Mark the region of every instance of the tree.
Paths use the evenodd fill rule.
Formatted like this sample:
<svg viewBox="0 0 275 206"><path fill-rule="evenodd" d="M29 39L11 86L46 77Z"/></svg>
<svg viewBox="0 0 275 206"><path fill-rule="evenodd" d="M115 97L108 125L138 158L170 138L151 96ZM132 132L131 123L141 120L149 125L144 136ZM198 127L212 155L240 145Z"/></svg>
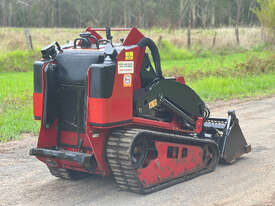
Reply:
<svg viewBox="0 0 275 206"><path fill-rule="evenodd" d="M239 30L240 16L241 4L241 0L237 0L237 12L235 31L237 44L239 45L240 44L239 35Z"/></svg>
<svg viewBox="0 0 275 206"><path fill-rule="evenodd" d="M201 27L206 28L210 26L233 26L236 22L236 11L237 7L236 0L137 0L133 1L129 0L0 0L0 26L31 27L74 27L97 26L127 26L135 26L145 28L157 27L168 28L171 30L188 26L190 19L192 28L197 28ZM252 25L258 23L256 16L251 10L257 8L256 0L241 0L240 24L245 25ZM258 2L265 1L275 1L273 0L261 0Z"/></svg>
<svg viewBox="0 0 275 206"><path fill-rule="evenodd" d="M258 4L259 2L260 8L255 9L254 11L258 18L261 23L262 26L267 29L267 31L270 35L270 36L274 41L275 37L275 1L273 0L257 0Z"/></svg>

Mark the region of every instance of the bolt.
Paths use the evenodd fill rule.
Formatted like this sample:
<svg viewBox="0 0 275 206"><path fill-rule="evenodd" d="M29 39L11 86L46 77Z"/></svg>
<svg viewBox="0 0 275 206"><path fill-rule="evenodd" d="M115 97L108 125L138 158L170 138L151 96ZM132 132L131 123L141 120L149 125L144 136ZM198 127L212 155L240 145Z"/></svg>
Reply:
<svg viewBox="0 0 275 206"><path fill-rule="evenodd" d="M158 159L156 162L156 167L159 168L160 164Z"/></svg>

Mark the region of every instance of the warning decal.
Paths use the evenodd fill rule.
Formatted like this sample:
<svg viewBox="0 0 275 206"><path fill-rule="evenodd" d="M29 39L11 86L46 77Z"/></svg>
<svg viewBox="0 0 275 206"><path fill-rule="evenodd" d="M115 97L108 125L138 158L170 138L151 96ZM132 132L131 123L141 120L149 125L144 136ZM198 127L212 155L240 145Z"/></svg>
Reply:
<svg viewBox="0 0 275 206"><path fill-rule="evenodd" d="M126 87L131 87L132 85L132 75L130 74L124 74L123 81L123 86Z"/></svg>
<svg viewBox="0 0 275 206"><path fill-rule="evenodd" d="M134 61L118 61L118 74L127 74L134 73Z"/></svg>
<svg viewBox="0 0 275 206"><path fill-rule="evenodd" d="M151 109L157 106L157 99L155 99L149 102L149 109Z"/></svg>
<svg viewBox="0 0 275 206"><path fill-rule="evenodd" d="M125 60L133 60L134 59L134 55L133 51L129 52L125 52Z"/></svg>

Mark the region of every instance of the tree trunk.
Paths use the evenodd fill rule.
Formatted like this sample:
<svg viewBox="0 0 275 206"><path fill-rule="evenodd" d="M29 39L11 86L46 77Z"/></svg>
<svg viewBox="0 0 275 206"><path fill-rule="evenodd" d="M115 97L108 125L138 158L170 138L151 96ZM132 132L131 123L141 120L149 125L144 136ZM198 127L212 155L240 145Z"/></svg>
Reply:
<svg viewBox="0 0 275 206"><path fill-rule="evenodd" d="M12 23L13 13L12 2L9 2L9 13L8 22L8 26L11 26L9 27L13 26Z"/></svg>
<svg viewBox="0 0 275 206"><path fill-rule="evenodd" d="M264 27L262 25L261 30L261 40L264 41L266 40L265 35Z"/></svg>
<svg viewBox="0 0 275 206"><path fill-rule="evenodd" d="M145 28L145 9L144 4L145 6L145 0L142 0L142 28Z"/></svg>
<svg viewBox="0 0 275 206"><path fill-rule="evenodd" d="M127 3L128 2L124 1L124 6L123 4L124 7L123 8L124 22L124 26L126 29L128 25L127 20L127 5L126 7Z"/></svg>
<svg viewBox="0 0 275 206"><path fill-rule="evenodd" d="M30 6L27 8L28 12L29 13L27 19L28 17L28 23L30 27L33 26L32 12L32 7Z"/></svg>
<svg viewBox="0 0 275 206"><path fill-rule="evenodd" d="M215 3L213 3L212 8L211 22L211 25L214 29L215 25Z"/></svg>
<svg viewBox="0 0 275 206"><path fill-rule="evenodd" d="M58 27L61 27L62 26L61 17L61 4L60 0L57 0L57 11L58 23Z"/></svg>
<svg viewBox="0 0 275 206"><path fill-rule="evenodd" d="M2 0L2 26L6 26L6 22L7 24L6 19L6 0Z"/></svg>
<svg viewBox="0 0 275 206"><path fill-rule="evenodd" d="M203 9L202 10L201 18L202 16L201 21L202 19L202 25L205 30L206 26L208 14L206 13L208 13L207 8L207 7Z"/></svg>
<svg viewBox="0 0 275 206"><path fill-rule="evenodd" d="M79 13L78 18L78 28L81 28L82 24L81 26L81 13Z"/></svg>
<svg viewBox="0 0 275 206"><path fill-rule="evenodd" d="M132 25L132 19L130 7L128 7L128 13L127 11L128 15L127 18L128 16L128 22L127 27L131 27Z"/></svg>
<svg viewBox="0 0 275 206"><path fill-rule="evenodd" d="M191 25L193 29L196 25L196 7L192 2L191 16Z"/></svg>
<svg viewBox="0 0 275 206"><path fill-rule="evenodd" d="M109 13L108 26L110 26L111 28L112 22L113 11L112 7L109 11ZM97 24L98 24L98 23L97 22Z"/></svg>
<svg viewBox="0 0 275 206"><path fill-rule="evenodd" d="M138 18L138 26L144 28L143 21L143 15L144 11L143 13L142 8L139 9Z"/></svg>
<svg viewBox="0 0 275 206"><path fill-rule="evenodd" d="M239 27L238 29L239 25L240 17L240 12L241 0L237 0L237 14L236 23L235 32L237 44L240 45L239 34Z"/></svg>
<svg viewBox="0 0 275 206"><path fill-rule="evenodd" d="M178 24L178 28L181 28L183 16L183 8L184 0L180 0L180 4L179 15Z"/></svg>
<svg viewBox="0 0 275 206"><path fill-rule="evenodd" d="M188 26L187 36L188 40L188 49L192 48L191 47L191 32L192 18L192 11L193 10L189 9L189 13Z"/></svg>
<svg viewBox="0 0 275 206"><path fill-rule="evenodd" d="M51 9L51 27L54 27L55 26L54 22L55 24L55 17L54 19L55 15L55 10L54 5Z"/></svg>

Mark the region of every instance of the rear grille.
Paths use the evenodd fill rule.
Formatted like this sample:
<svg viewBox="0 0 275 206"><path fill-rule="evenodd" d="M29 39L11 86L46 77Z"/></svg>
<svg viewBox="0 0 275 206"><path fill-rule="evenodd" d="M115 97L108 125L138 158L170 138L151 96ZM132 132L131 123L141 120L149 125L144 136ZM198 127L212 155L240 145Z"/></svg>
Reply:
<svg viewBox="0 0 275 206"><path fill-rule="evenodd" d="M74 85L61 85L58 87L57 96L57 114L59 121L59 129L66 131L80 132L81 133L85 132L86 118L86 108L87 92L87 88L86 86Z"/></svg>

